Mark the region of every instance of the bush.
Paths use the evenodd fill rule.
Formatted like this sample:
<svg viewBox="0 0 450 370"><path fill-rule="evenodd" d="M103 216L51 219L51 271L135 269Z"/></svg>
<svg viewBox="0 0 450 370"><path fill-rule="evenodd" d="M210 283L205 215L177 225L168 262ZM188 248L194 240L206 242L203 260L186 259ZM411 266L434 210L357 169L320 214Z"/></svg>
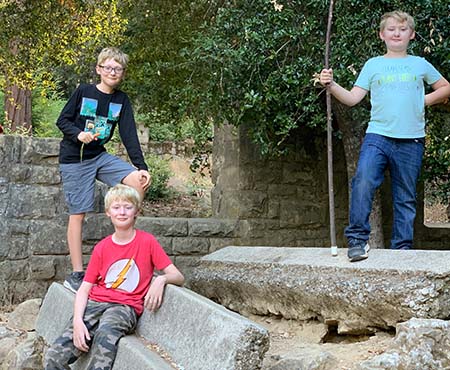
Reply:
<svg viewBox="0 0 450 370"><path fill-rule="evenodd" d="M38 137L62 137L62 134L56 125L57 120L61 111L67 101L56 99L48 99L42 96L33 97L32 117L33 131L33 136Z"/></svg>
<svg viewBox="0 0 450 370"><path fill-rule="evenodd" d="M140 113L136 114L136 121L143 124L149 128L149 136L151 140L162 142L163 141L182 141L186 139L195 139L197 135L196 127L191 119L187 118L174 118L173 115L168 112L161 110L153 110L147 113Z"/></svg>
<svg viewBox="0 0 450 370"><path fill-rule="evenodd" d="M169 178L172 176L172 171L170 170L168 161L163 159L155 154L150 154L145 157L146 162L149 167L149 172L151 176L152 180L151 184L145 196L145 200L153 200L165 198L168 198L172 193L171 189L167 186Z"/></svg>

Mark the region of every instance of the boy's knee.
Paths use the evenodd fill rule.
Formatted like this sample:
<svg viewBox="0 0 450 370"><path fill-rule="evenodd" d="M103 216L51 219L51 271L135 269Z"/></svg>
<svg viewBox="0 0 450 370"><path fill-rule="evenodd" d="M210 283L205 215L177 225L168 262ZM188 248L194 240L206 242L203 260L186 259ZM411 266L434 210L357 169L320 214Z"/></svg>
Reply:
<svg viewBox="0 0 450 370"><path fill-rule="evenodd" d="M142 188L142 187L139 180L139 173L137 170L130 173L130 174L123 179L122 183L125 185L131 186L137 189L138 190Z"/></svg>
<svg viewBox="0 0 450 370"><path fill-rule="evenodd" d="M145 190L141 181L140 175L139 171L136 170L131 173L122 180L122 184L130 186L137 190L142 198L144 197L145 191Z"/></svg>

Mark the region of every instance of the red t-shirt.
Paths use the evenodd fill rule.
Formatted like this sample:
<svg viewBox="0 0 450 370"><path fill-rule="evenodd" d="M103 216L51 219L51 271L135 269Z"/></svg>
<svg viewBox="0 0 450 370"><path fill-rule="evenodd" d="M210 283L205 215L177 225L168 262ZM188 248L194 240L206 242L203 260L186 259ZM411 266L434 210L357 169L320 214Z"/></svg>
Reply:
<svg viewBox="0 0 450 370"><path fill-rule="evenodd" d="M136 230L135 238L127 244L121 245L114 243L111 235L103 239L95 246L85 274L84 280L95 285L91 289L89 299L100 302L111 302L129 305L133 307L139 316L143 311L143 302L153 276L154 269L162 270L173 263L153 235L141 230Z"/></svg>

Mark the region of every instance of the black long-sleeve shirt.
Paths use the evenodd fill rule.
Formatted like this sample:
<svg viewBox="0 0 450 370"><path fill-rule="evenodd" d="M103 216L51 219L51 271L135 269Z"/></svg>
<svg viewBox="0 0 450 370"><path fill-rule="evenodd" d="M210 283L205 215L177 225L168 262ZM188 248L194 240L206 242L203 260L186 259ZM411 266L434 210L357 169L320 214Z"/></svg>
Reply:
<svg viewBox="0 0 450 370"><path fill-rule="evenodd" d="M60 144L59 163L75 163L85 159L92 159L106 150L104 146L111 138L117 125L121 139L134 166L140 169L148 170L139 142L132 108L128 97L124 92L117 90L110 94L101 92L95 85L81 84L74 92L63 109L56 123L58 127L63 133L63 138ZM100 134L97 139L88 144L84 144L77 139L81 131L89 131Z"/></svg>

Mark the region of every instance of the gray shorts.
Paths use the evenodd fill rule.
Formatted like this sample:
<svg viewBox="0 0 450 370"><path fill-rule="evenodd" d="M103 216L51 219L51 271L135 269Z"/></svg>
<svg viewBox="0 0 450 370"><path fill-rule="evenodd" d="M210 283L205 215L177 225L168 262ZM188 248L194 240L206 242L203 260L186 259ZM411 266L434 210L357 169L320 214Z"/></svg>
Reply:
<svg viewBox="0 0 450 370"><path fill-rule="evenodd" d="M123 179L136 170L132 165L113 155L104 152L94 158L82 161L78 163L60 164L60 172L63 184L63 189L70 214L79 214L89 212L94 210L95 193L95 181L96 179L110 186L114 186L122 182Z"/></svg>

